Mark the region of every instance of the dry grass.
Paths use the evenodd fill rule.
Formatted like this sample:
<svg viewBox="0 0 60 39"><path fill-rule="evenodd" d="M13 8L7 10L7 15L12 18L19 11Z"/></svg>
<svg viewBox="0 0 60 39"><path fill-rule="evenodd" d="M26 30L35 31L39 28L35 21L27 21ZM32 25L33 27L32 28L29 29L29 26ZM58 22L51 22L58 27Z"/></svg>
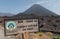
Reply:
<svg viewBox="0 0 60 39"><path fill-rule="evenodd" d="M52 35L49 35L52 33L36 33L38 34L32 33L30 38L33 39L52 39Z"/></svg>

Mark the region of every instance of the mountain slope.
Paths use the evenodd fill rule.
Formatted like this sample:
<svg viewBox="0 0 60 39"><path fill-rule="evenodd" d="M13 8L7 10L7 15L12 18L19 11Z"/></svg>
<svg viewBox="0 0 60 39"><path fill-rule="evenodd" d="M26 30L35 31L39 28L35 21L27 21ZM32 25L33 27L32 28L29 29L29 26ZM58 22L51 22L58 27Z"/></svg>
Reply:
<svg viewBox="0 0 60 39"><path fill-rule="evenodd" d="M47 16L54 15L58 15L54 13L45 8L44 7L37 4L34 4L31 8L27 9L24 13L29 14L33 14L41 16L44 16L49 15Z"/></svg>
<svg viewBox="0 0 60 39"><path fill-rule="evenodd" d="M32 14L36 16L47 16L56 15L58 15L54 13L43 7L38 4L34 4L34 5L25 11L26 12L20 13L14 16L22 16L23 14L23 16L27 14L27 15L31 15Z"/></svg>

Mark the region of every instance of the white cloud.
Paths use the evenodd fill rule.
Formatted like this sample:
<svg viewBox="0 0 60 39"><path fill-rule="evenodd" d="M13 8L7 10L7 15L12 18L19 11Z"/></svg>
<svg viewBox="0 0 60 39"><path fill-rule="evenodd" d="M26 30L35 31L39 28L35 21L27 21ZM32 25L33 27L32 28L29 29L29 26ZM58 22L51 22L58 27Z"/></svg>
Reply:
<svg viewBox="0 0 60 39"><path fill-rule="evenodd" d="M52 4L60 4L60 1L39 1L35 3L38 4L42 4L46 3L49 4L47 3Z"/></svg>
<svg viewBox="0 0 60 39"><path fill-rule="evenodd" d="M24 7L30 8L33 4L37 4L36 3L32 3L30 4Z"/></svg>
<svg viewBox="0 0 60 39"><path fill-rule="evenodd" d="M39 1L35 3L38 4L45 6L57 7L60 7L60 1L55 1L57 0L53 1Z"/></svg>
<svg viewBox="0 0 60 39"><path fill-rule="evenodd" d="M46 2L49 2L47 1L39 1L35 3L38 4L42 4Z"/></svg>

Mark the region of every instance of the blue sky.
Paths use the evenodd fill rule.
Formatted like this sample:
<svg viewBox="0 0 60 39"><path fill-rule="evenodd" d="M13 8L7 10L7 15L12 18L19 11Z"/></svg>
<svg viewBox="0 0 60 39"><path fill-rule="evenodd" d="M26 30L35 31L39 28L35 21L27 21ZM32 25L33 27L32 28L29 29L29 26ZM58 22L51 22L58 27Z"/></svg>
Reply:
<svg viewBox="0 0 60 39"><path fill-rule="evenodd" d="M0 0L0 12L7 13L12 13L16 14L20 12L24 12L26 10L34 4L41 4L39 5L43 6L51 11L55 12L55 13L60 15L60 0Z"/></svg>

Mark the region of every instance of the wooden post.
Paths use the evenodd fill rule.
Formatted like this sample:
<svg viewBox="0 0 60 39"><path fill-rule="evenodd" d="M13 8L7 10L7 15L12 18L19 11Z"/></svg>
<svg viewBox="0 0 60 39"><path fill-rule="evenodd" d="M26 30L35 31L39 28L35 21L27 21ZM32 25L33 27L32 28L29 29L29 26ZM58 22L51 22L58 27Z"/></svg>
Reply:
<svg viewBox="0 0 60 39"><path fill-rule="evenodd" d="M24 32L23 35L24 33L24 39L28 39L28 32Z"/></svg>

